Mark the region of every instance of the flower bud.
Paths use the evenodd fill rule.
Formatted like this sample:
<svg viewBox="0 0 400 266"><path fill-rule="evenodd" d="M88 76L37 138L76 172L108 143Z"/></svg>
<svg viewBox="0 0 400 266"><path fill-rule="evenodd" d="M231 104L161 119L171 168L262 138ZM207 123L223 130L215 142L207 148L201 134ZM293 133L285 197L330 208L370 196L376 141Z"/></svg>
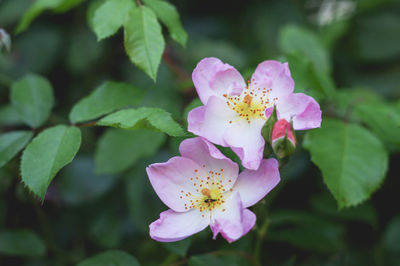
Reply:
<svg viewBox="0 0 400 266"><path fill-rule="evenodd" d="M0 28L0 52L3 48L4 47L7 52L10 52L11 48L11 39L7 32Z"/></svg>
<svg viewBox="0 0 400 266"><path fill-rule="evenodd" d="M292 126L289 122L284 119L279 119L275 124L272 131L271 138L271 144L274 152L279 158L283 158L292 154L296 147L296 142Z"/></svg>

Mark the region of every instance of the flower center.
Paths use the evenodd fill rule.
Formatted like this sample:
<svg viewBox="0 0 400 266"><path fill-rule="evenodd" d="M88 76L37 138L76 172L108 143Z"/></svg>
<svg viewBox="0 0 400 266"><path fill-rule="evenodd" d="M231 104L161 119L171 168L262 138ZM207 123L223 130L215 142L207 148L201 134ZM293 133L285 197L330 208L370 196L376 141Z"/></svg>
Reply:
<svg viewBox="0 0 400 266"><path fill-rule="evenodd" d="M262 119L266 119L265 114L265 110L270 107L272 107L277 100L277 98L270 100L271 89L261 88L255 88L256 83L251 87L249 83L243 90L240 95L229 95L225 94L223 95L226 99L226 103L230 109L234 111L239 115L238 119L233 121L228 121L231 123L244 119L250 124L252 120L260 118Z"/></svg>
<svg viewBox="0 0 400 266"><path fill-rule="evenodd" d="M223 169L220 169L220 171L206 171L206 176L200 176L198 170L194 168L194 176L189 178L192 183L193 187L193 192L186 192L182 189L180 198L187 201L184 206L186 210L195 208L200 210L200 212L209 211L219 208L225 203L225 199L232 189L226 189L226 183L232 183L231 179L224 178ZM205 164L203 167L206 170ZM222 211L226 211L223 208Z"/></svg>

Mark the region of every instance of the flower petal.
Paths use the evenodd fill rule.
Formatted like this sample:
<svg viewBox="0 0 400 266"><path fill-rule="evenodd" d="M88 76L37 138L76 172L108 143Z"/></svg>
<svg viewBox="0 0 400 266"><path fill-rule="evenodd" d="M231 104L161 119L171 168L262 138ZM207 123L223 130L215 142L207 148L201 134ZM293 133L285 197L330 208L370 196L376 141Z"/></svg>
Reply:
<svg viewBox="0 0 400 266"><path fill-rule="evenodd" d="M298 93L284 96L278 101L277 106L278 119L284 118L288 121L293 121L293 128L296 130L303 130L320 127L321 123L321 112L319 104L311 97L302 93Z"/></svg>
<svg viewBox="0 0 400 266"><path fill-rule="evenodd" d="M219 232L230 243L238 239L248 232L254 225L255 221L254 217L247 212L244 216L245 209L243 209L242 200L241 202L240 194L234 192L225 200L225 204L218 209L213 211L211 215L211 222L210 226L213 233L213 238L215 239Z"/></svg>
<svg viewBox="0 0 400 266"><path fill-rule="evenodd" d="M244 209L243 212L243 236L247 234L254 226L256 222L256 215L251 211L247 209Z"/></svg>
<svg viewBox="0 0 400 266"><path fill-rule="evenodd" d="M212 144L203 138L198 137L184 140L180 145L179 149L182 156L191 159L196 162L201 166L205 166L207 172L212 171L215 173L220 173L223 178L223 185L226 190L230 190L235 182L238 175L238 165L224 155ZM223 170L221 173L221 168Z"/></svg>
<svg viewBox="0 0 400 266"><path fill-rule="evenodd" d="M175 212L172 210L168 210L161 213L159 219L150 224L150 235L152 239L162 242L169 242L178 241L188 237L204 229L209 225L210 217L205 213L202 214L199 210L195 209L183 213Z"/></svg>
<svg viewBox="0 0 400 266"><path fill-rule="evenodd" d="M264 89L271 89L272 91L270 92L269 99L279 98L285 95L292 93L294 88L294 83L287 63L283 63L273 60L264 61L258 65L252 77L250 86L254 89L259 88Z"/></svg>
<svg viewBox="0 0 400 266"><path fill-rule="evenodd" d="M220 145L224 146L228 146L223 137L224 133L228 128L230 126L229 121L235 120L238 116L235 112L228 107L223 99L213 96L212 95L205 106L198 107L189 112L188 117L188 131L205 138L211 142Z"/></svg>
<svg viewBox="0 0 400 266"><path fill-rule="evenodd" d="M164 163L159 163L153 164L146 168L150 181L155 191L159 197L168 207L177 212L187 211L187 206L184 204L190 205L189 200L191 199L184 195L188 193L197 194L195 187L190 179L191 177L202 176L206 175L205 171L195 162L190 159L182 157L174 157Z"/></svg>
<svg viewBox="0 0 400 266"><path fill-rule="evenodd" d="M261 129L265 123L265 119L256 119L252 120L250 124L243 120L236 121L232 123L230 129L225 132L224 139L225 141L240 158L244 167L249 169L257 170L262 159L263 155L264 146L265 142L261 134Z"/></svg>
<svg viewBox="0 0 400 266"><path fill-rule="evenodd" d="M218 96L222 97L223 94L229 94L233 91L237 91L242 89L246 86L242 76L235 68L228 64L225 64L220 60L216 58L205 58L200 61L194 70L192 74L192 79L198 94L203 104L206 104L208 100L211 96Z"/></svg>
<svg viewBox="0 0 400 266"><path fill-rule="evenodd" d="M244 208L250 207L256 203L263 198L279 183L280 179L279 169L279 165L276 159L271 158L262 160L259 169L255 171L251 170L244 170L239 176L234 186L233 190L238 192L240 194Z"/></svg>

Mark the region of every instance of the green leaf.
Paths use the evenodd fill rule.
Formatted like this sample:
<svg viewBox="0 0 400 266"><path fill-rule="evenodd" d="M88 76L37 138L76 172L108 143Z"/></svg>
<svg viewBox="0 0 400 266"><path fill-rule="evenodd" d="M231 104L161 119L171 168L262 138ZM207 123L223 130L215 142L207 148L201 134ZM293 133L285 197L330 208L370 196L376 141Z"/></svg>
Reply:
<svg viewBox="0 0 400 266"><path fill-rule="evenodd" d="M285 53L289 54L298 52L309 59L313 62L315 69L326 73L330 73L331 69L329 54L323 45L320 39L316 34L309 30L305 28L293 25L289 25L284 27L280 33L279 40L280 49Z"/></svg>
<svg viewBox="0 0 400 266"><path fill-rule="evenodd" d="M0 107L0 125L19 125L24 123L20 117L19 114L15 108L10 104L9 105L5 105Z"/></svg>
<svg viewBox="0 0 400 266"><path fill-rule="evenodd" d="M187 39L188 37L186 32L182 26L178 12L174 6L168 2L160 0L144 0L144 3L152 9L156 15L161 21L168 29L172 38L184 47L186 46Z"/></svg>
<svg viewBox="0 0 400 266"><path fill-rule="evenodd" d="M43 200L47 189L51 181L60 169L72 161L80 146L81 142L81 131L77 128L60 125L45 130L35 137L27 147L23 153L21 163L21 170L22 180L32 192Z"/></svg>
<svg viewBox="0 0 400 266"><path fill-rule="evenodd" d="M83 2L87 0L62 0L62 1L54 10L53 8L53 12L58 13L62 13L66 12L82 3Z"/></svg>
<svg viewBox="0 0 400 266"><path fill-rule="evenodd" d="M158 108L153 108L143 107L136 109L128 109L119 111L109 115L100 120L96 125L105 126L111 126L124 129L139 129L144 128L163 132L171 136L177 137L182 136L186 136L187 134L178 123L174 121L169 113L163 110Z"/></svg>
<svg viewBox="0 0 400 266"><path fill-rule="evenodd" d="M11 88L11 100L12 104L19 114L22 120L31 127L36 128L42 125L48 118L51 112L54 100L53 89L50 83L44 78L40 76L31 74L26 76L14 83Z"/></svg>
<svg viewBox="0 0 400 266"><path fill-rule="evenodd" d="M355 110L358 117L385 143L389 150L400 149L400 128L399 124L400 118L400 110L395 106L391 104L382 102L380 103L372 103L360 104L355 106Z"/></svg>
<svg viewBox="0 0 400 266"><path fill-rule="evenodd" d="M386 228L383 234L383 243L386 250L394 254L399 254L400 252L400 244L399 240L400 236L400 216L398 215L391 219Z"/></svg>
<svg viewBox="0 0 400 266"><path fill-rule="evenodd" d="M366 129L354 124L347 124L337 120L331 119L325 119L320 129L309 131L306 136L304 143L304 147L310 151L312 157L312 161L321 169L324 181L337 201L340 209L346 207L357 205L370 197L373 192L379 187L385 176L388 165L388 154L379 139L372 134Z"/></svg>
<svg viewBox="0 0 400 266"><path fill-rule="evenodd" d="M138 266L140 265L138 261L134 257L127 253L119 250L111 250L99 254L84 260L77 265L78 266L128 266L126 265L133 266Z"/></svg>
<svg viewBox="0 0 400 266"><path fill-rule="evenodd" d="M96 34L98 41L108 37L116 33L118 30L124 23L130 10L130 9L134 7L134 1L130 0L102 0L99 2L93 2L89 9L88 15L89 23L92 29Z"/></svg>
<svg viewBox="0 0 400 266"><path fill-rule="evenodd" d="M131 9L128 20L124 23L124 41L125 49L131 61L141 69L156 82L157 72L165 46L165 42L162 34L161 27L157 20L156 16L153 11L145 6L139 6Z"/></svg>
<svg viewBox="0 0 400 266"><path fill-rule="evenodd" d="M15 229L13 230L5 230L0 232L0 253L7 255L15 256L19 256L36 257L45 255L46 249L44 244L42 240L33 232L28 230L22 229Z"/></svg>
<svg viewBox="0 0 400 266"><path fill-rule="evenodd" d="M12 132L0 135L0 168L4 165L15 156L18 152L24 148L32 137L33 133L29 131L14 131L16 132Z"/></svg>
<svg viewBox="0 0 400 266"><path fill-rule="evenodd" d="M117 173L126 170L139 159L141 158L150 156L154 154L165 140L165 135L158 132L154 132L145 130L129 130L109 129L103 134L98 143L95 153L95 169L96 173L108 174L111 173Z"/></svg>
<svg viewBox="0 0 400 266"><path fill-rule="evenodd" d="M73 123L81 122L91 120L119 109L136 105L142 100L143 92L131 85L124 83L110 81L106 81L98 87L88 96L84 98L74 105L69 115L69 120Z"/></svg>
<svg viewBox="0 0 400 266"><path fill-rule="evenodd" d="M53 9L58 7L64 0L36 0L32 5L24 14L18 26L17 25L16 33L20 33L25 30L27 29L34 19L47 9Z"/></svg>

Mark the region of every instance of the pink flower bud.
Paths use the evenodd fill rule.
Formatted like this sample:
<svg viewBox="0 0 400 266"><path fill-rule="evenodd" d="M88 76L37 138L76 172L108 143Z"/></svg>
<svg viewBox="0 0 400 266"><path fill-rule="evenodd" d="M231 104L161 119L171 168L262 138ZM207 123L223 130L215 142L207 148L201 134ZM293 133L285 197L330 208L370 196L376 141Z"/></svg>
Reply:
<svg viewBox="0 0 400 266"><path fill-rule="evenodd" d="M293 132L292 125L288 121L284 119L279 119L275 124L271 136L271 143L275 154L280 158L282 158L292 154L294 152L296 145L296 140Z"/></svg>

